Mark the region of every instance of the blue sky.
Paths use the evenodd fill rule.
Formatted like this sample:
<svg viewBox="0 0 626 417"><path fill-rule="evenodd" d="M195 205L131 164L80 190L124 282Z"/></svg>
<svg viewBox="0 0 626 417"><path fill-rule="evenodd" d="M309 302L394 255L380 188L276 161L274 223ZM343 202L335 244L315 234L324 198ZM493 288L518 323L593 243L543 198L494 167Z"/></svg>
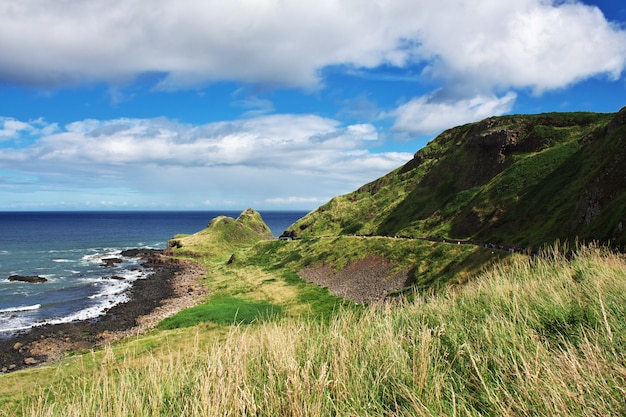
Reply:
<svg viewBox="0 0 626 417"><path fill-rule="evenodd" d="M494 115L564 111L616 112L626 104L626 3L613 0L476 0L323 0L276 1L272 0L94 0L88 1L0 0L0 205L0 210L205 210L254 208L264 210L314 209L336 195L347 193L407 162L413 154L443 130Z"/></svg>

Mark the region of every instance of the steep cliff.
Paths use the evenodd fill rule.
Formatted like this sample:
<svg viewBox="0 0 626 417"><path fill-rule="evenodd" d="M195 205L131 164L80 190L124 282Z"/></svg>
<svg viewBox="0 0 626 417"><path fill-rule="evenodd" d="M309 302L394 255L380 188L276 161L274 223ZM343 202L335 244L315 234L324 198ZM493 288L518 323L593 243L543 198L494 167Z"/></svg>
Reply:
<svg viewBox="0 0 626 417"><path fill-rule="evenodd" d="M622 247L626 244L626 108L615 114L575 113L558 113L493 117L445 131L417 153L407 164L351 193L334 198L290 227L288 232L297 237L350 234L397 235L470 240L525 246L537 246L559 240L596 240Z"/></svg>

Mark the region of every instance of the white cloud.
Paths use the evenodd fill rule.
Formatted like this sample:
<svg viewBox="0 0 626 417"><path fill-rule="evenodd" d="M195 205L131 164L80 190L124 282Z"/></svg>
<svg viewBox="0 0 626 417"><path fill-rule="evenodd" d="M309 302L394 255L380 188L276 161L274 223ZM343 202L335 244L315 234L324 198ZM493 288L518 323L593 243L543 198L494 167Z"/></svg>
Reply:
<svg viewBox="0 0 626 417"><path fill-rule="evenodd" d="M317 69L330 64L348 62L361 66L372 66L384 61L402 62L406 55L395 47L397 40L407 32L378 22L377 6L373 3L364 8L358 1L299 2L263 2L248 0L235 0L227 2L188 0L173 2L166 0L95 0L88 2L77 0L51 4L33 0L23 0L18 4L0 3L0 48L5 56L0 73L13 80L42 85L56 85L93 80L121 82L145 72L162 73L166 76L156 88L165 90L198 85L215 80L228 79L246 82L311 87L318 83Z"/></svg>
<svg viewBox="0 0 626 417"><path fill-rule="evenodd" d="M598 9L574 1L524 0L511 1L405 0L380 1L340 0L317 1L309 0L280 2L251 0L233 0L226 2L195 0L106 0L50 2L23 0L0 3L0 48L3 52L0 79L10 82L44 86L55 86L102 80L115 84L124 83L143 73L163 74L156 88L166 90L201 86L216 80L226 80L282 86L312 88L320 85L320 70L330 65L344 65L350 68L369 68L384 64L399 66L427 63L425 74L453 83L469 83L487 93L493 88L529 87L538 91L561 87L597 74L618 77L624 69L626 58L626 32L607 22Z"/></svg>
<svg viewBox="0 0 626 417"><path fill-rule="evenodd" d="M416 98L398 107L393 114L396 118L393 128L394 130L414 135L426 135L438 133L445 129L462 124L479 120L491 116L504 114L510 111L516 97L515 93L509 93L502 97L490 96L477 96L472 98L453 101L438 101L431 96Z"/></svg>
<svg viewBox="0 0 626 417"><path fill-rule="evenodd" d="M5 140L14 140L24 136L50 135L58 129L57 124L51 124L47 123L42 119L38 119L33 121L25 122L9 117L0 117L0 141Z"/></svg>
<svg viewBox="0 0 626 417"><path fill-rule="evenodd" d="M174 204L223 205L227 200L246 207L256 202L264 206L289 204L302 206L326 197L347 192L394 169L411 158L409 153L370 153L366 147L378 144L376 130L373 126L365 124L343 126L334 120L311 115L274 115L196 126L182 124L165 119L118 119L106 121L88 120L74 122L48 135L44 135L25 148L0 148L0 169L14 176L18 175L36 178L21 193L29 191L34 197L45 190L53 190L61 195L65 192L97 194L99 188L108 196L116 188L119 199L105 198L109 201L129 201L133 194L138 198L182 203ZM99 201L94 195L90 201ZM289 199L294 195L301 199Z"/></svg>
<svg viewBox="0 0 626 417"><path fill-rule="evenodd" d="M423 30L418 53L422 56L435 57L427 71L434 76L458 82L471 82L474 88L513 87L530 87L539 92L549 89L560 88L594 75L605 74L612 78L619 77L626 63L626 32L608 23L599 9L576 2L529 0L506 2L494 0L486 0L479 2L458 3L450 14L430 13L423 15L419 23Z"/></svg>
<svg viewBox="0 0 626 417"><path fill-rule="evenodd" d="M17 135L22 131L28 131L33 129L30 124L16 120L12 118L0 118L0 141L9 139L13 138Z"/></svg>

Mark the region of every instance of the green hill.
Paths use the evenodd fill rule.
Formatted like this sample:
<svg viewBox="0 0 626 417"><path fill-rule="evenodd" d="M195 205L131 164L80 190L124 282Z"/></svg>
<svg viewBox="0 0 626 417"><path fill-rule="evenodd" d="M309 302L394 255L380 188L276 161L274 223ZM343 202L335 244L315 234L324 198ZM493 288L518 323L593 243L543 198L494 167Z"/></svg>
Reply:
<svg viewBox="0 0 626 417"><path fill-rule="evenodd" d="M258 212L249 208L241 213L237 219L221 216L214 218L206 228L192 235L177 235L168 244L168 250L177 255L218 259L242 247L251 246L262 240L273 239L273 234Z"/></svg>
<svg viewBox="0 0 626 417"><path fill-rule="evenodd" d="M445 238L527 247L534 247L555 241L596 240L622 247L626 244L626 139L626 108L615 114L577 113L557 113L495 117L447 130L414 155L413 159L403 166L351 193L334 198L291 226L285 233L300 238L351 234Z"/></svg>

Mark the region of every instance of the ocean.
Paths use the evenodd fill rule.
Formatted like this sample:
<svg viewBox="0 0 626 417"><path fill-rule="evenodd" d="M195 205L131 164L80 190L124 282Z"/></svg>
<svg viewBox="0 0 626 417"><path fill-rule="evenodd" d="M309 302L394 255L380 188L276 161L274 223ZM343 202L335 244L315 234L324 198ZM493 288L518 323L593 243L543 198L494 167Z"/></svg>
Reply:
<svg viewBox="0 0 626 417"><path fill-rule="evenodd" d="M103 267L102 260L108 258L120 258L119 253L124 249L143 248L164 249L169 239L180 233L194 233L205 228L213 218L222 215L236 218L241 211L170 212L156 211L127 211L107 212L0 212L0 340L37 325L69 322L94 318L105 313L108 308L127 300L127 291L135 280L145 278L150 272L143 269L138 259L126 258L112 266ZM267 211L260 214L275 236L279 235L307 212L289 212ZM40 276L48 280L44 283L29 283L7 280L11 275Z"/></svg>

